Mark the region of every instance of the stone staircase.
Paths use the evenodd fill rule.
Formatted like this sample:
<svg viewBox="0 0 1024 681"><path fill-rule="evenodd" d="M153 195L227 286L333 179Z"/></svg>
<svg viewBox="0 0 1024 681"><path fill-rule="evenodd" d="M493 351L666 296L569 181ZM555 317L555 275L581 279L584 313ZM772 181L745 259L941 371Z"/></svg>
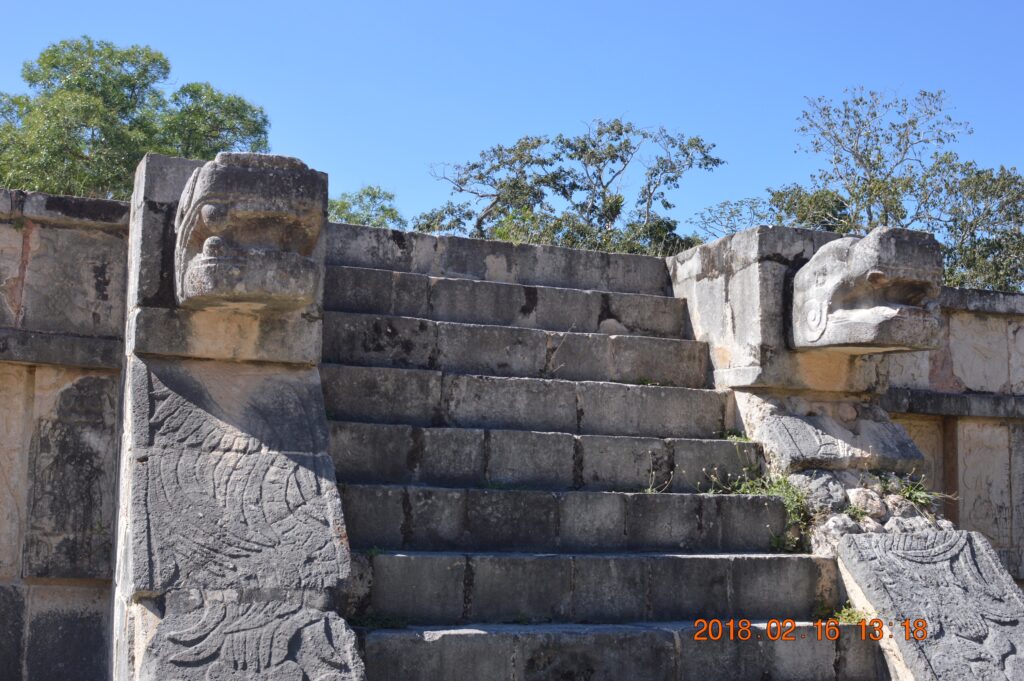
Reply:
<svg viewBox="0 0 1024 681"><path fill-rule="evenodd" d="M724 440L726 395L707 388L708 348L690 339L685 301L669 297L668 273L662 259L450 238L331 224L328 239L322 376L334 458L353 557L353 573L340 608L360 634L368 680L739 679L886 679L879 650L845 627L838 642L819 641L812 620L845 601L834 560L772 552L773 538L785 530L785 509L775 497L699 494L707 470L736 475L756 460L756 446ZM693 621L701 617L755 621L748 641L695 641ZM770 641L765 620L796 619L793 641Z"/></svg>

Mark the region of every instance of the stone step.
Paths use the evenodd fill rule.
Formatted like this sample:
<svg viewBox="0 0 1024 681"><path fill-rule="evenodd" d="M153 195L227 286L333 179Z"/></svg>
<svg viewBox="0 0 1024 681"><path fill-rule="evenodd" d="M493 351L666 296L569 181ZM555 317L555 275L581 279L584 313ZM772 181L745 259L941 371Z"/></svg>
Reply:
<svg viewBox="0 0 1024 681"><path fill-rule="evenodd" d="M398 424L330 422L330 448L339 482L384 484L391 483L471 487L513 487L543 489L638 492L650 489L680 493L710 491L713 477L725 481L759 465L759 448L755 443L712 440L591 435L573 435L569 433L447 428L427 428Z"/></svg>
<svg viewBox="0 0 1024 681"><path fill-rule="evenodd" d="M595 492L468 488L462 489L420 486L343 484L339 486L350 543L355 549L502 551L562 551L585 552L624 551L720 552L770 551L785 530L786 514L782 501L775 497L744 495Z"/></svg>
<svg viewBox="0 0 1024 681"><path fill-rule="evenodd" d="M665 258L628 254L614 254L557 247L484 240L450 236L436 236L425 234L334 223L327 226L327 264L391 270L428 275L530 285L660 295L666 294L672 288Z"/></svg>
<svg viewBox="0 0 1024 681"><path fill-rule="evenodd" d="M643 336L557 332L526 328L435 321L417 318L353 313L326 312L324 322L323 361L350 365L407 368L439 369L453 373L516 377L554 378L568 380L600 381L690 387L702 387L706 384L708 361L707 345L702 342Z"/></svg>
<svg viewBox="0 0 1024 681"><path fill-rule="evenodd" d="M692 438L715 438L723 434L725 395L712 390L599 382L581 382L547 379L497 377L449 374L438 371L324 364L321 370L328 419L378 423L401 423L413 425L548 431L589 434Z"/></svg>
<svg viewBox="0 0 1024 681"><path fill-rule="evenodd" d="M685 301L673 297L523 285L430 276L379 269L329 266L326 271L324 310L393 315L444 321L585 333L624 334L651 336L679 339L690 338Z"/></svg>
<svg viewBox="0 0 1024 681"><path fill-rule="evenodd" d="M880 647L871 641L861 641L858 625L840 625L838 639L831 641L810 622L798 622L791 632L792 640L770 640L767 621L753 621L749 640L729 640L727 632L718 641L694 639L697 629L693 622L668 622L594 625L579 624L503 625L475 623L458 627L416 627L359 631L366 668L367 681L561 681L622 681L629 678L641 681L767 681L880 681L890 679ZM778 638L780 629L773 624L771 637Z"/></svg>
<svg viewBox="0 0 1024 681"><path fill-rule="evenodd" d="M714 618L810 619L823 609L831 611L841 602L841 586L835 559L795 555L570 554L416 553L374 552L354 555L352 573L342 604L343 615L354 623L423 624L579 622L609 623Z"/></svg>

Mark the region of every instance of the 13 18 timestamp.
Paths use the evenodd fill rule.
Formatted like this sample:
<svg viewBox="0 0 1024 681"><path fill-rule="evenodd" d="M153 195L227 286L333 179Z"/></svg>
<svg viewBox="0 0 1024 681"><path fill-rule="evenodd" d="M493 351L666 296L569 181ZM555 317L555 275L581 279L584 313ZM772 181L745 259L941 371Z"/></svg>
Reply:
<svg viewBox="0 0 1024 681"><path fill-rule="evenodd" d="M772 641L795 641L799 639L809 639L836 641L842 636L843 629L838 621L833 619L815 621L809 626L800 626L794 619L769 619L765 624L755 624L746 619L697 619L695 623L694 641L741 641L766 639ZM900 627L894 627L894 623L875 618L868 620L861 620L853 627L862 640L880 641L884 638L892 638L894 629L897 633ZM915 620L906 619L899 623L905 640L925 640L928 635L927 620L920 618Z"/></svg>

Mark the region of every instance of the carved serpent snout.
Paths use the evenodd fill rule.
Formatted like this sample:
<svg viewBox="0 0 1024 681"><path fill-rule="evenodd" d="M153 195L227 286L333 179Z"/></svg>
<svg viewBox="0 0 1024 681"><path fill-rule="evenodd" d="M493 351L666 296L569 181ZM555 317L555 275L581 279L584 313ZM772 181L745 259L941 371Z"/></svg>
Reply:
<svg viewBox="0 0 1024 681"><path fill-rule="evenodd" d="M856 354L927 349L934 348L938 340L939 324L937 303L942 273L942 257L938 244L930 234L901 229L877 228L865 237L847 237L825 244L794 276L791 337L794 348L833 348Z"/></svg>
<svg viewBox="0 0 1024 681"><path fill-rule="evenodd" d="M175 222L175 285L177 302L184 307L199 308L225 305L254 308L299 309L315 302L319 272L315 256L326 217L326 177L294 158L272 155L223 153L194 172L183 192Z"/></svg>

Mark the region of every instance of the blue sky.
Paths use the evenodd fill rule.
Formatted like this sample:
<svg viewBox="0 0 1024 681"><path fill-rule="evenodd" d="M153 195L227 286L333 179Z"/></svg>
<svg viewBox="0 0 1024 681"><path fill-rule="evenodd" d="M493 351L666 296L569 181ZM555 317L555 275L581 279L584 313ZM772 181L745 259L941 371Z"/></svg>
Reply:
<svg viewBox="0 0 1024 681"><path fill-rule="evenodd" d="M621 116L645 126L661 125L712 141L728 164L714 172L690 175L676 196L678 219L721 200L761 194L764 188L805 179L817 161L794 151L800 137L793 131L806 96L840 96L844 87L859 85L909 96L919 89L946 89L953 115L971 122L977 132L958 146L961 155L987 165L1024 165L1024 79L1020 32L1024 22L1024 3L928 1L794 2L533 2L435 2L429 3L262 1L35 2L2 0L6 26L0 60L0 90L21 91L20 65L53 41L85 34L120 44L145 43L169 55L174 85L201 79L263 105L271 118L271 149L298 157L329 174L332 194L376 183L398 194L399 207L408 217L444 202L448 189L429 175L431 164L466 161L493 143L510 143L522 135L582 131L588 120Z"/></svg>

